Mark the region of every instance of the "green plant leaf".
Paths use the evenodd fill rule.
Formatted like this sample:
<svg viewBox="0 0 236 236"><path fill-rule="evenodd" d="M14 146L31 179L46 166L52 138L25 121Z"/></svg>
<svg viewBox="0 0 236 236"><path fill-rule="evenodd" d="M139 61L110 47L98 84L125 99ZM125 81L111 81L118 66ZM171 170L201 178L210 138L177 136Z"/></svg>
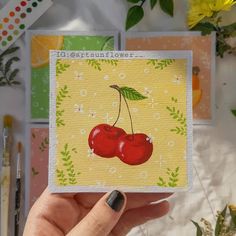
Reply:
<svg viewBox="0 0 236 236"><path fill-rule="evenodd" d="M134 89L129 87L120 87L120 91L122 95L126 98L130 100L142 100L147 98L148 97L144 96L140 93Z"/></svg>
<svg viewBox="0 0 236 236"><path fill-rule="evenodd" d="M220 236L221 232L225 217L227 209L227 205L226 205L222 212L221 212L217 218L217 220L215 230L215 236Z"/></svg>
<svg viewBox="0 0 236 236"><path fill-rule="evenodd" d="M231 110L232 114L236 117L236 110Z"/></svg>
<svg viewBox="0 0 236 236"><path fill-rule="evenodd" d="M138 23L142 19L144 15L144 11L142 7L140 6L134 5L136 6L131 7L128 11L126 21L126 30L130 29L132 27Z"/></svg>
<svg viewBox="0 0 236 236"><path fill-rule="evenodd" d="M236 30L236 22L229 25L225 26L223 26L221 28L224 32L225 33L229 34L229 35L233 36L233 35Z"/></svg>
<svg viewBox="0 0 236 236"><path fill-rule="evenodd" d="M153 9L157 3L157 0L150 0L150 5L152 10Z"/></svg>
<svg viewBox="0 0 236 236"><path fill-rule="evenodd" d="M173 0L159 0L160 6L163 11L169 15L173 17L174 13L173 14L174 9L174 5Z"/></svg>
<svg viewBox="0 0 236 236"><path fill-rule="evenodd" d="M202 22L199 23L195 26L192 28L190 29L193 31L201 31L202 33L202 35L207 35L211 33L211 32L216 30L215 26L212 24L208 22L206 22L200 23Z"/></svg>
<svg viewBox="0 0 236 236"><path fill-rule="evenodd" d="M18 73L19 71L19 69L17 69L13 70L10 74L10 75L8 79L10 81L14 80L14 79Z"/></svg>
<svg viewBox="0 0 236 236"><path fill-rule="evenodd" d="M14 47L10 48L5 51L1 54L0 53L0 58L2 58L7 55L11 54L15 52L20 48L18 47Z"/></svg>
<svg viewBox="0 0 236 236"><path fill-rule="evenodd" d="M202 236L203 234L202 230L198 223L192 220L191 221L195 226L197 229L196 236Z"/></svg>
<svg viewBox="0 0 236 236"><path fill-rule="evenodd" d="M12 81L11 84L18 85L22 84L18 81Z"/></svg>
<svg viewBox="0 0 236 236"><path fill-rule="evenodd" d="M12 62L16 62L20 60L18 57L13 57L11 58L6 62L5 67L5 74L6 74L10 71L11 65L14 63Z"/></svg>
<svg viewBox="0 0 236 236"><path fill-rule="evenodd" d="M133 3L137 3L141 1L142 0L126 0L129 2Z"/></svg>

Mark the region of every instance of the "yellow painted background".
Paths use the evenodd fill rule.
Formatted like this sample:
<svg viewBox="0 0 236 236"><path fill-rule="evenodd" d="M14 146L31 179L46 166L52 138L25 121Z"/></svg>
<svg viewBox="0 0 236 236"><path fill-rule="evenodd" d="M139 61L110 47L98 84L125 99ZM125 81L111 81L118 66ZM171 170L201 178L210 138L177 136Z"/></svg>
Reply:
<svg viewBox="0 0 236 236"><path fill-rule="evenodd" d="M78 153L76 154L72 152L72 158L75 169L81 173L77 178L78 185L85 186L132 186L136 187L151 186L157 186L159 175L164 179L168 179L166 172L167 167L173 170L178 166L180 167L180 174L178 178L178 187L185 187L187 183L186 152L186 137L171 132L170 129L175 128L178 124L170 115L165 106L174 106L180 110L186 118L186 60L182 59L178 59L172 64L162 70L155 69L152 65L148 65L146 59L124 60L119 60L117 67L106 63L101 63L101 72L90 66L85 60L79 60L65 59L60 62L71 65L68 69L57 77L57 92L66 84L68 87L70 98L66 98L62 103L60 109L64 109L63 119L65 122L65 126L56 128L57 144L56 161L58 169L65 169L60 152L62 151L65 144L68 143L70 150L75 147ZM118 111L119 99L118 92L108 86L113 85L132 87L149 98L139 101L132 101L128 100L134 124L134 131L144 133L152 137L154 146L152 156L146 163L136 166L130 166L122 162L117 158L104 158L89 154L88 137L90 132L94 126L103 123L113 124L116 119ZM130 124L127 110L124 102L122 101L121 119L116 125L122 128L128 133L131 133ZM171 100L171 96L177 98L178 102L174 104ZM78 107L82 108L81 112L78 111Z"/></svg>

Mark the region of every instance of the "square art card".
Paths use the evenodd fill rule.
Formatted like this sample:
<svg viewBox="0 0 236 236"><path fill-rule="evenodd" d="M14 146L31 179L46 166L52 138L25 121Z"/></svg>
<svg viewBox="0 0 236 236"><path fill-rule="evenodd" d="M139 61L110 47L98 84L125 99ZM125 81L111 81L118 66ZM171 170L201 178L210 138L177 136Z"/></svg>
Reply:
<svg viewBox="0 0 236 236"><path fill-rule="evenodd" d="M215 100L214 77L215 79L215 35L213 34L206 36L201 36L200 32L160 32L156 33L150 32L139 32L135 33L128 33L123 40L123 49L128 50L193 50L193 56L192 85L193 93L192 97L193 109L193 119L194 124L210 124L214 120ZM182 78L176 75L174 80L177 84L181 82Z"/></svg>
<svg viewBox="0 0 236 236"><path fill-rule="evenodd" d="M27 131L28 135L27 139L29 143L29 148L27 151L27 167L28 171L26 173L26 188L25 192L26 198L26 213L28 211L37 199L48 185L48 168L49 146L49 130L48 125L29 125Z"/></svg>
<svg viewBox="0 0 236 236"><path fill-rule="evenodd" d="M28 63L29 65L28 76L31 82L28 89L29 97L30 104L28 104L29 110L30 110L29 119L34 122L48 122L49 112L49 50L113 50L118 49L118 34L113 32L81 32L41 30L34 31L27 31L28 51ZM78 77L82 75L75 71L74 73L74 77Z"/></svg>
<svg viewBox="0 0 236 236"><path fill-rule="evenodd" d="M117 188L130 192L155 192L184 190L189 188L191 182L190 173L192 138L192 93L191 89L192 73L191 51L173 52L155 51L151 52L127 51L114 52L110 51L103 52L63 51L51 51L50 74L50 120L49 185L52 192L77 192L82 191L95 192L106 191ZM175 75L182 76L180 83L174 83ZM81 76L75 78L74 71L78 71Z"/></svg>

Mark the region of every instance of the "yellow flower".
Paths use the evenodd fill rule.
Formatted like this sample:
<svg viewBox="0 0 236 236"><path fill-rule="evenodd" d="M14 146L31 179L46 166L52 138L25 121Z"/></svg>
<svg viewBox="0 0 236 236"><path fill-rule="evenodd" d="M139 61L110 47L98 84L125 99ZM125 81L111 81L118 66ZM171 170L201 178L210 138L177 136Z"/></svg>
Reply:
<svg viewBox="0 0 236 236"><path fill-rule="evenodd" d="M190 8L188 14L188 24L189 28L192 28L198 23L206 17L210 17L215 13L219 12L220 11L226 11L230 10L233 5L236 4L236 1L234 0L189 0L190 4Z"/></svg>
<svg viewBox="0 0 236 236"><path fill-rule="evenodd" d="M228 205L228 206L233 213L236 214L236 206L231 204L232 205Z"/></svg>
<svg viewBox="0 0 236 236"><path fill-rule="evenodd" d="M216 1L212 1L214 2L210 4L210 8L211 8L213 12L225 11L229 11L234 4L236 4L236 1L234 0L214 0Z"/></svg>

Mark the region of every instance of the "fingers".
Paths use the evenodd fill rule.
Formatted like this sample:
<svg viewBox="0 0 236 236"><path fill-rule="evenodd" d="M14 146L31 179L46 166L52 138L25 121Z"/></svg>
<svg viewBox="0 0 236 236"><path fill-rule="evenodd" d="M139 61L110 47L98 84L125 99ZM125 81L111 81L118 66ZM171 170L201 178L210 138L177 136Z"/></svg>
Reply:
<svg viewBox="0 0 236 236"><path fill-rule="evenodd" d="M171 196L174 193L129 193L127 196L127 209L132 209L137 208L148 205L149 204L153 202L157 202L161 200L165 199Z"/></svg>
<svg viewBox="0 0 236 236"><path fill-rule="evenodd" d="M85 217L71 230L67 236L76 236L80 235L87 236L105 236L109 234L120 218L125 208L126 202L126 198L124 194L116 190L113 191L113 192L106 194L102 197Z"/></svg>
<svg viewBox="0 0 236 236"><path fill-rule="evenodd" d="M77 203L74 199L74 194L51 194L47 188L39 198L31 209L29 213L25 228L24 236L45 235L64 235L76 225L78 221L81 214L82 214L81 209ZM69 212L69 215L64 213Z"/></svg>
<svg viewBox="0 0 236 236"><path fill-rule="evenodd" d="M152 202L160 201L161 200L167 198L173 194L174 193L128 193L126 194L127 198L127 204L126 209L130 209L144 206L151 203ZM84 193L80 193L75 195L75 199L78 200L76 201L86 208L90 208L91 207L101 198L103 194L101 193L90 193L92 194Z"/></svg>
<svg viewBox="0 0 236 236"><path fill-rule="evenodd" d="M154 219L159 218L167 214L169 210L169 205L168 201L164 201L156 204L151 204L146 206L134 209L132 209L124 213L122 217L119 221L115 228L113 230L111 235L115 235L124 236L134 227L145 223L150 220Z"/></svg>

